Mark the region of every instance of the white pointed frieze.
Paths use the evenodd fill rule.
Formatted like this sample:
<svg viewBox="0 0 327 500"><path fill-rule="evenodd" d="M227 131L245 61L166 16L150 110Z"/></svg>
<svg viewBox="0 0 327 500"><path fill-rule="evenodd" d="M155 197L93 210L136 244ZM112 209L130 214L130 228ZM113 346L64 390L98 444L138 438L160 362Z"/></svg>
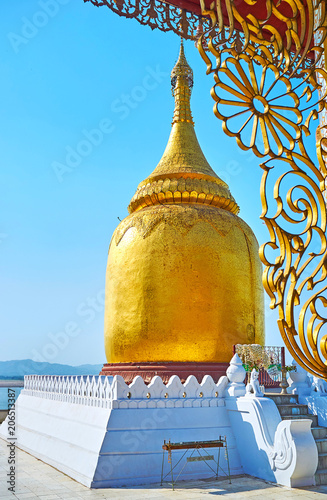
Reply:
<svg viewBox="0 0 327 500"><path fill-rule="evenodd" d="M203 397L203 394L202 389L194 375L190 375L186 380L184 386L183 392L185 392L186 393L184 397L192 398Z"/></svg>
<svg viewBox="0 0 327 500"><path fill-rule="evenodd" d="M191 407L206 407L221 406L225 404L223 399L227 394L225 389L236 383L238 388L240 383L231 381L241 378L239 360L234 357L229 368L230 379L226 376L220 378L217 385L209 374L204 376L200 384L194 375L190 375L183 384L177 375L172 376L166 385L159 376L155 376L147 386L140 376L135 377L131 384L127 385L122 377L117 375L112 378L105 376L39 376L35 375L25 376L23 395L36 395L40 397L67 402L92 406L99 406L109 408L140 408Z"/></svg>
<svg viewBox="0 0 327 500"><path fill-rule="evenodd" d="M163 382L160 376L154 376L148 386L148 392L150 393L151 397L152 398L157 399L164 398L166 393L167 393L167 388L165 384Z"/></svg>
<svg viewBox="0 0 327 500"><path fill-rule="evenodd" d="M177 375L173 375L169 380L166 387L167 389L168 398L182 398L185 391L184 385L182 384L180 379Z"/></svg>
<svg viewBox="0 0 327 500"><path fill-rule="evenodd" d="M204 398L215 398L219 396L219 394L217 388L217 383L216 385L213 379L210 375L205 375L201 383L201 391L202 393ZM196 395L199 396L199 394Z"/></svg>
<svg viewBox="0 0 327 500"><path fill-rule="evenodd" d="M134 379L130 386L124 385L128 388L131 395L130 397L132 397L135 399L141 399L146 398L149 391L147 386L144 382L141 376L137 375Z"/></svg>

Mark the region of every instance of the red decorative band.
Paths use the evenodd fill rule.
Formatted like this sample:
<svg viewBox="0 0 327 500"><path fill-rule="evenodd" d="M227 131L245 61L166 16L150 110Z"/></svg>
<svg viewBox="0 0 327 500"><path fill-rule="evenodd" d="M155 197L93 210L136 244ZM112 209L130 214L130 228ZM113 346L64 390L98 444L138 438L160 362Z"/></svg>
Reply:
<svg viewBox="0 0 327 500"><path fill-rule="evenodd" d="M168 382L171 376L176 375L180 378L183 384L189 375L194 375L200 384L205 375L210 375L216 383L222 375L226 375L226 371L230 363L212 363L190 362L148 362L146 363L112 363L104 364L100 375L107 375L111 376L118 375L122 376L127 384L130 384L136 376L141 376L145 383L149 384L153 377L157 375L161 377L164 383Z"/></svg>

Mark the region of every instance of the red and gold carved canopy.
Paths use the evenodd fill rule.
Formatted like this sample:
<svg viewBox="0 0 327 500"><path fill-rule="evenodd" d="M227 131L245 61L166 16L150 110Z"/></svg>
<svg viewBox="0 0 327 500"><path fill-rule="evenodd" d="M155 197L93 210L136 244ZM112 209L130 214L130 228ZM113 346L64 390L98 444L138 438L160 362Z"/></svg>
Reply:
<svg viewBox="0 0 327 500"><path fill-rule="evenodd" d="M304 0L218 0L214 3L209 0L171 0L167 2L156 0L84 0L85 2L89 1L96 6L106 6L119 15L128 18L134 18L143 25L147 25L154 29L158 28L163 31L172 31L186 39L196 39L199 19L204 23L204 29L217 24L220 32L227 29L230 33L235 30L245 33L249 31L253 41L271 43L275 41L290 51L304 54L311 59L315 58L312 49L314 45L314 11L312 2Z"/></svg>

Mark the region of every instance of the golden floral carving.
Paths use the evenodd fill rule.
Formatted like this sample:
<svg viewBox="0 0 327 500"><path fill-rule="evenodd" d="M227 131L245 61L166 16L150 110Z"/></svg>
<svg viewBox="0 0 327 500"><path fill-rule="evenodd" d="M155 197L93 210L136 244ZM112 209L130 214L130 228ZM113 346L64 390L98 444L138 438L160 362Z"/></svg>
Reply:
<svg viewBox="0 0 327 500"><path fill-rule="evenodd" d="M317 130L317 158L310 158L306 142L312 131L313 121L326 115L326 70L322 64L327 30L326 3L319 0L273 2L247 1L237 5L230 0L226 0L229 23L223 22L222 4L219 0L211 11L202 11L211 17L214 29L203 34L197 46L207 66L207 73L213 73L215 84L211 94L215 102L215 114L222 122L224 133L235 138L241 149L252 149L255 155L264 159L261 165L263 172L261 187L262 216L269 232L269 240L260 247L260 257L265 266L262 283L271 299L271 307L279 310L278 326L286 346L296 361L311 373L327 379L327 251L326 222L327 218L325 194L327 174L326 165L327 153L326 124ZM242 34L237 45L232 38L236 25L241 26ZM218 31L231 39L228 47L214 34ZM292 76L303 77L296 84ZM255 12L260 8L261 18Z"/></svg>
<svg viewBox="0 0 327 500"><path fill-rule="evenodd" d="M300 125L303 119L301 111L299 110L300 100L298 96L292 89L291 81L285 76L280 75L280 71L266 58L258 55L250 55L246 53L238 54L234 49L230 51L232 57L228 57L224 60L216 77L215 91L213 97L217 103L214 110L216 116L223 121L223 130L227 135L236 137L238 145L243 149L252 149L257 156L262 157L269 155L273 157L282 155L287 150L293 150L297 141L301 136L301 130ZM234 118L242 119L242 124L238 129L232 130ZM247 129L251 129L251 135L248 141L243 138ZM258 78L255 68L255 62L262 67ZM271 84L270 72L275 80Z"/></svg>

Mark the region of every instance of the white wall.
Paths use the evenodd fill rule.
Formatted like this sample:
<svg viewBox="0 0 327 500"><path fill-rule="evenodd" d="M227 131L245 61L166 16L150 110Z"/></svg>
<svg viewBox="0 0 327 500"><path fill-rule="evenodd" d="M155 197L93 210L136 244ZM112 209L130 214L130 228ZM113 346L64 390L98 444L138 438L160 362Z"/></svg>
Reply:
<svg viewBox="0 0 327 500"><path fill-rule="evenodd" d="M96 488L116 486L148 484L160 481L162 462L162 447L164 439L179 442L217 439L220 435L227 436L231 474L239 474L243 471L224 400L213 400L214 406L210 406L207 398L171 400L158 401L152 400L117 402L114 409L95 407L21 394L16 403L17 446L72 477L86 486ZM181 479L212 477L212 473L203 462L188 463ZM7 439L7 421L0 426L0 436ZM227 472L227 464L224 453L221 453L221 465ZM177 451L172 454L175 464L182 452ZM165 471L170 470L165 454ZM210 450L210 454L217 454L217 450ZM215 468L214 462L209 463Z"/></svg>

